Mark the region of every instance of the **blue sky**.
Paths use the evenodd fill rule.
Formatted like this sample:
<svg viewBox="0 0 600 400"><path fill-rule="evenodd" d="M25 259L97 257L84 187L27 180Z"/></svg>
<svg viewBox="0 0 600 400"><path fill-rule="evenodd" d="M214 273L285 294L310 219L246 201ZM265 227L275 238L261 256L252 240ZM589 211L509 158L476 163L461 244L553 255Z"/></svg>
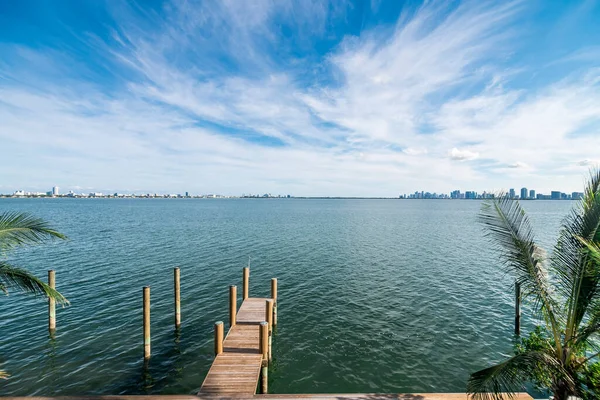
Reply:
<svg viewBox="0 0 600 400"><path fill-rule="evenodd" d="M57 184L62 190L120 192L261 193L338 196L393 196L411 191L498 190L526 186L542 192L553 189L580 190L586 171L600 160L600 9L599 1L439 1L240 1L45 1L0 1L0 192L47 190Z"/></svg>

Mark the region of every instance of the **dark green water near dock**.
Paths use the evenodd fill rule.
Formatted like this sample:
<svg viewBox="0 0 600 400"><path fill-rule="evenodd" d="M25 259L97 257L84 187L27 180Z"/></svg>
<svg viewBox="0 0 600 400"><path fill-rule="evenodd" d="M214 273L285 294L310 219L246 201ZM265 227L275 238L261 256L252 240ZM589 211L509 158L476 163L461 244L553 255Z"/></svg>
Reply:
<svg viewBox="0 0 600 400"><path fill-rule="evenodd" d="M175 199L171 200L0 199L0 210L26 210L48 219L71 240L13 252L8 258L45 278L47 269L56 269L58 288L73 304L57 311L57 337L48 339L46 301L17 293L0 298L0 367L13 376L0 384L0 395L153 394L192 393L199 388L212 360L212 328L215 320L227 321L228 285L237 284L241 293L241 268L251 259L250 296L268 296L270 277L279 278L279 324L274 341L274 364L271 368L269 390L274 393L365 392L463 392L469 373L499 360L512 351L514 303L511 278L503 273L476 220L480 201L316 200ZM541 243L549 250L561 220L574 203L557 201L525 201ZM142 360L142 286L151 285L152 307L152 359L146 367ZM183 327L177 335L173 328L173 296L172 267L181 266L182 315ZM524 308L524 331L534 322Z"/></svg>

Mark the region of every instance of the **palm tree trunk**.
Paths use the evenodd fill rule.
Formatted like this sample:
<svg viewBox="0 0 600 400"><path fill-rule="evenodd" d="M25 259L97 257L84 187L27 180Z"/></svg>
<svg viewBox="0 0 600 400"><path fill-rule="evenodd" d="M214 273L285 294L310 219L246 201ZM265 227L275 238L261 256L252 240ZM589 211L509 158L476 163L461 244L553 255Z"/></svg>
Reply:
<svg viewBox="0 0 600 400"><path fill-rule="evenodd" d="M569 396L573 395L572 394L569 389L567 383L563 380L559 380L554 383L552 388L553 394L553 400L568 400Z"/></svg>

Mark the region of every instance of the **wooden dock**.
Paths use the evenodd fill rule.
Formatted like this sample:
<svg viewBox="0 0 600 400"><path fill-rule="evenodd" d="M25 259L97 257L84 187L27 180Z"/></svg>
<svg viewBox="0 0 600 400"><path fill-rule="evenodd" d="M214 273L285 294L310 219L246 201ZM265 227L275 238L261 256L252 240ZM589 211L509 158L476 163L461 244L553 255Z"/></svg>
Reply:
<svg viewBox="0 0 600 400"><path fill-rule="evenodd" d="M238 299L236 286L230 286L229 317L229 331L224 338L224 322L216 322L215 327L215 358L197 395L143 395L30 397L0 397L1 399L20 400L74 400L78 399L93 400L193 400L222 398L247 399L285 399L348 400L357 399L386 400L471 400L466 393L351 394L268 394L268 366L272 356L271 344L274 328L277 324L277 279L271 279L271 298L249 298L249 268L243 268L243 278L242 304L238 312L237 305ZM150 306L149 288L145 287L143 292L144 296L144 316L143 320L144 338L144 359L150 359L150 318L149 314ZM178 329L181 323L179 289L179 268L175 268L174 278L175 298L175 324ZM526 393L516 393L512 400L534 400ZM258 387L261 394L256 394ZM50 317L54 317L50 309Z"/></svg>
<svg viewBox="0 0 600 400"><path fill-rule="evenodd" d="M217 323L215 333L215 359L201 387L199 394L216 396L231 395L255 395L260 380L260 393L267 393L268 366L271 350L271 336L276 315L277 282L274 278L271 283L271 298L248 298L249 270L245 267L243 277L243 301L238 313L237 308L237 289L234 285L230 289L230 330L223 341L222 336L222 323Z"/></svg>
<svg viewBox="0 0 600 400"><path fill-rule="evenodd" d="M300 399L323 400L331 400L335 399L340 400L471 400L465 393L408 393L406 394L305 394L277 395L273 394L269 395L200 395L196 396L190 395L137 395L97 396L71 396L49 397L0 397L6 400L196 400L222 398L232 398L238 400L259 400L263 399L278 400ZM517 393L512 400L533 400L533 398L526 393ZM506 394L503 398L507 399L509 398Z"/></svg>

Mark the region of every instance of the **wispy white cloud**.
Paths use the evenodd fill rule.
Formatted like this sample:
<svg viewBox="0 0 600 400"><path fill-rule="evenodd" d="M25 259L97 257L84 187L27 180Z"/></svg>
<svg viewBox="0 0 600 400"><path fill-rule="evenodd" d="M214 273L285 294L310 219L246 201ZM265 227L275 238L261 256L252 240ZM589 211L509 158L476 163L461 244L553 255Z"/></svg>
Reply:
<svg viewBox="0 0 600 400"><path fill-rule="evenodd" d="M409 147L402 150L404 154L415 156L424 155L428 153L427 149L425 148L415 148Z"/></svg>
<svg viewBox="0 0 600 400"><path fill-rule="evenodd" d="M529 168L529 165L521 161L518 161L514 163L508 165L508 168Z"/></svg>
<svg viewBox="0 0 600 400"><path fill-rule="evenodd" d="M520 169L529 168L529 165L523 162L518 161L514 163L508 165L509 168Z"/></svg>
<svg viewBox="0 0 600 400"><path fill-rule="evenodd" d="M456 148L454 148L450 150L448 154L450 159L457 161L465 161L477 159L479 157L479 153L467 150L460 150Z"/></svg>
<svg viewBox="0 0 600 400"><path fill-rule="evenodd" d="M591 167L598 166L600 165L600 160L594 160L586 159L584 160L578 161L576 164L579 166Z"/></svg>
<svg viewBox="0 0 600 400"><path fill-rule="evenodd" d="M0 169L2 180L14 186L43 187L53 184L114 189L139 188L150 190L235 193L276 192L304 195L392 195L417 190L483 189L524 185L544 190L555 184L568 191L579 188L582 166L592 166L600 135L575 133L600 115L600 72L592 68L532 88L518 80L529 67L507 62L518 49L516 18L529 11L523 2L506 3L468 2L453 8L438 2L428 2L413 13L401 16L396 25L346 37L326 54L310 54L313 37L328 38L330 24L344 20L348 7L346 3L301 2L172 2L160 15L120 6L112 11L117 23L109 40L90 39L89 50L102 53L119 80L111 86L78 75L65 79L77 66L68 52L10 46L11 59L0 64L0 137L13 162L26 157L38 159L19 170ZM284 25L295 32L294 44L281 32ZM51 68L50 78L44 74L44 64ZM289 55L301 47L304 55Z"/></svg>

